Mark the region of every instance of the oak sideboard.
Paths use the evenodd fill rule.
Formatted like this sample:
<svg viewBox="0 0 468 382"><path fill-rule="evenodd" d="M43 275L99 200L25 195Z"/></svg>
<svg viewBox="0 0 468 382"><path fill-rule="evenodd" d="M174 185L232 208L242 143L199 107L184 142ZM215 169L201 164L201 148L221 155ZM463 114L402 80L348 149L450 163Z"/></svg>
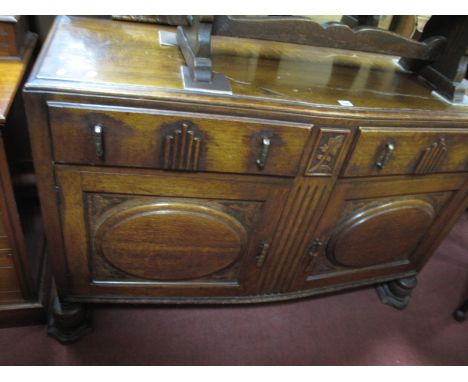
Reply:
<svg viewBox="0 0 468 382"><path fill-rule="evenodd" d="M58 17L24 90L45 228L58 292L48 332L66 344L90 330L89 303L256 303L298 298L365 285L376 285L381 301L400 309L406 306L420 270L466 207L468 195L468 106L446 103L416 76L399 68L393 57L227 37L213 38L214 72L222 72L231 83L232 95L184 91L180 72L184 61L178 49L159 45L158 32L171 27L73 17Z"/></svg>

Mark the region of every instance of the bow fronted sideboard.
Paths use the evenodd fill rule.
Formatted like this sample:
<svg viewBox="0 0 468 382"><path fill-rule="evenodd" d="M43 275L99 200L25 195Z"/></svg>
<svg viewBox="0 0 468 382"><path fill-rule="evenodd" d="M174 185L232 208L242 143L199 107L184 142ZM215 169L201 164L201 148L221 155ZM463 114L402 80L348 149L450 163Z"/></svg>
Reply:
<svg viewBox="0 0 468 382"><path fill-rule="evenodd" d="M63 16L57 20L25 88L24 93L47 238L58 292L49 332L63 342L72 342L89 330L89 314L85 307L92 303L251 303L292 299L366 285L376 285L382 301L400 309L407 305L417 274L466 207L468 194L468 106L452 105L432 94L432 89L415 75L400 68L394 57L326 48L216 36L212 40L213 71L223 73L230 83L232 94L194 92L183 88L181 69L185 61L177 48L159 45L159 31L173 31L173 27Z"/></svg>

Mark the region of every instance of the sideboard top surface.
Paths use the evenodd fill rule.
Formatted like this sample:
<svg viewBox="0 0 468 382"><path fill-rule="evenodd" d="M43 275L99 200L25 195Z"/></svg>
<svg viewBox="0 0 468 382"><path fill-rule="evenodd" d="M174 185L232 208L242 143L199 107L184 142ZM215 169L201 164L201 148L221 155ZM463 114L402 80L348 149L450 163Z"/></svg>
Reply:
<svg viewBox="0 0 468 382"><path fill-rule="evenodd" d="M454 106L441 100L432 93L432 89L415 75L403 71L397 66L395 57L332 49L262 41L214 36L213 41L213 55L214 71L225 74L231 83L233 95L220 95L193 93L183 90L180 68L184 61L177 47L160 46L158 36L159 30L174 30L170 27L99 19L63 16L58 18L25 89L143 98L245 107L306 114L317 114L385 117L385 115L399 113L407 118L427 119L429 114L434 119L466 119L468 115L468 106ZM353 106L341 106L339 101L349 101Z"/></svg>

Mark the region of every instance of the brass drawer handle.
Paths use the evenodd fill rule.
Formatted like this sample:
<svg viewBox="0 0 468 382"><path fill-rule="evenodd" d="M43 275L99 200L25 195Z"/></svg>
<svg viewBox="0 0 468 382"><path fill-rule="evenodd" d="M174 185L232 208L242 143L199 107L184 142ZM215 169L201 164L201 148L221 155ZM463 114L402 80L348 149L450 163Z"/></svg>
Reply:
<svg viewBox="0 0 468 382"><path fill-rule="evenodd" d="M269 153L270 145L271 147L271 142L270 138L266 137L262 137L261 140L262 147L261 152L259 157L256 161L257 166L261 171L264 167Z"/></svg>
<svg viewBox="0 0 468 382"><path fill-rule="evenodd" d="M260 269L263 265L265 261L269 248L269 244L265 242L261 242L259 245L258 256L257 254L256 261L256 266Z"/></svg>
<svg viewBox="0 0 468 382"><path fill-rule="evenodd" d="M103 132L103 127L99 125L95 125L94 128L94 140L96 155L98 158L103 159L104 155Z"/></svg>
<svg viewBox="0 0 468 382"><path fill-rule="evenodd" d="M384 149L382 153L379 157L379 159L376 163L376 165L379 169L383 169L388 162L390 160L395 149L395 145L392 143L387 142Z"/></svg>

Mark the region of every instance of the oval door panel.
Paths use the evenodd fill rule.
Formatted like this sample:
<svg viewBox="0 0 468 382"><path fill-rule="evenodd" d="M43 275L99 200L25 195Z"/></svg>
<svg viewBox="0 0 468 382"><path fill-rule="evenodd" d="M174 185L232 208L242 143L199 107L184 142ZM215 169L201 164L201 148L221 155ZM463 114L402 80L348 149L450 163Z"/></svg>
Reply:
<svg viewBox="0 0 468 382"><path fill-rule="evenodd" d="M430 203L417 199L392 202L363 211L346 220L332 236L327 247L327 256L334 262L347 267L363 267L381 264L399 260L411 254L434 219L435 213Z"/></svg>
<svg viewBox="0 0 468 382"><path fill-rule="evenodd" d="M95 248L113 266L129 274L144 278L166 280L180 280L198 278L215 272L227 267L238 259L245 245L247 235L243 226L234 218L216 209L195 204L171 203L158 203L128 208L114 214L101 223L96 233Z"/></svg>

